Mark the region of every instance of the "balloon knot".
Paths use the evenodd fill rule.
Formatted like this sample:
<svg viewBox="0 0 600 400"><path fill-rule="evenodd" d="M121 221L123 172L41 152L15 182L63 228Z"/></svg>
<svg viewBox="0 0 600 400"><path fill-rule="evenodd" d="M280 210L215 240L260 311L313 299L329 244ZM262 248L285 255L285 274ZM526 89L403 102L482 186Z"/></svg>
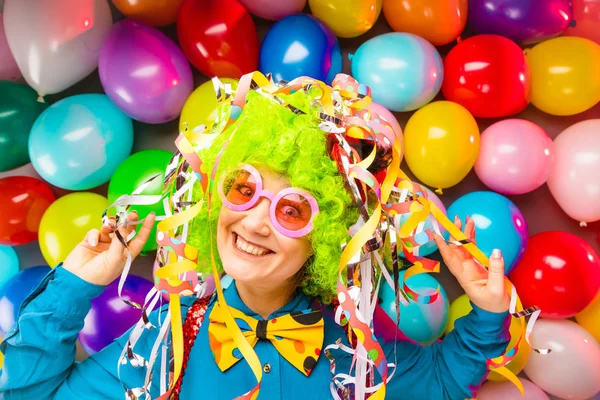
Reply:
<svg viewBox="0 0 600 400"><path fill-rule="evenodd" d="M581 221L579 225L581 227L587 227L587 223L583 221Z"/></svg>
<svg viewBox="0 0 600 400"><path fill-rule="evenodd" d="M574 28L578 25L577 24L576 20L571 20L568 25L568 27Z"/></svg>
<svg viewBox="0 0 600 400"><path fill-rule="evenodd" d="M41 103L45 103L45 101L43 97L43 95L39 95L37 99L37 102Z"/></svg>
<svg viewBox="0 0 600 400"><path fill-rule="evenodd" d="M438 195L443 195L443 191L442 188L437 188L435 191L435 193L440 194Z"/></svg>

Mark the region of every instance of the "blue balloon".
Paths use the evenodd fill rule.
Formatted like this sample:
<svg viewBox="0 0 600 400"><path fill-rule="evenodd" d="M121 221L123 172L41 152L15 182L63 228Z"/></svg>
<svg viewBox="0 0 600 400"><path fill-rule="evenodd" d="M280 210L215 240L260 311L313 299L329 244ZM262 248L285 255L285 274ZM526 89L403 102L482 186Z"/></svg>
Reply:
<svg viewBox="0 0 600 400"><path fill-rule="evenodd" d="M352 75L357 81L370 87L374 101L393 111L401 112L415 110L430 102L440 90L444 77L442 60L436 48L426 40L413 34L393 32L377 36L363 43L352 57Z"/></svg>
<svg viewBox="0 0 600 400"><path fill-rule="evenodd" d="M453 202L447 211L448 217L452 222L457 215L465 225L467 215L473 219L475 224L475 238L477 247L487 256L491 255L493 249L501 249L505 264L505 273L509 274L520 261L525 251L529 236L527 224L523 215L516 205L507 198L497 193L489 191L478 191L464 195ZM450 236L446 233L446 239Z"/></svg>
<svg viewBox="0 0 600 400"><path fill-rule="evenodd" d="M19 272L6 282L0 289L0 334L6 335L17 320L20 307L27 296L40 284L43 279L51 270L48 266L38 266L25 269Z"/></svg>
<svg viewBox="0 0 600 400"><path fill-rule="evenodd" d="M282 19L275 23L267 33L263 41L260 54L260 71L264 73L271 73L276 81L282 80L290 81L300 76L308 76L330 84L336 74L342 72L342 56L338 40L329 28L315 17L305 14L296 14Z"/></svg>
<svg viewBox="0 0 600 400"><path fill-rule="evenodd" d="M400 323L399 327L404 334L410 338L422 344L430 344L442 336L445 330L448 321L450 304L446 292L437 280L432 275L425 273L414 275L407 279L406 283L412 291L422 295L433 294L438 287L440 287L440 292L437 298L429 304L423 304L412 300L408 305L400 304ZM380 289L379 298L379 305L388 315L396 323L396 312L395 297L393 289L385 282ZM403 279L405 271L401 271L399 282L401 283Z"/></svg>
<svg viewBox="0 0 600 400"><path fill-rule="evenodd" d="M14 249L10 246L0 245L0 288L13 276L18 273L19 269L19 263L17 255Z"/></svg>
<svg viewBox="0 0 600 400"><path fill-rule="evenodd" d="M119 165L130 155L133 144L133 121L109 100L105 94L83 94L69 97L59 101L48 108L39 116L32 128L29 141L29 154L34 167L44 180L58 187L69 190L87 190L107 183Z"/></svg>

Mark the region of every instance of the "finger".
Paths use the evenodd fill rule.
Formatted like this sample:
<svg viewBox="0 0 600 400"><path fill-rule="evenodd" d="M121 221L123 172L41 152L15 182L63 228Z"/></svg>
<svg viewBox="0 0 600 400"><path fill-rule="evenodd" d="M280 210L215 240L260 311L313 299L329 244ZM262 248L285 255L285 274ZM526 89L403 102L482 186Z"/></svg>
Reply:
<svg viewBox="0 0 600 400"><path fill-rule="evenodd" d="M142 250L151 233L152 232L155 220L155 213L153 212L146 217L138 233L130 243L129 248L132 254L132 257L137 257Z"/></svg>
<svg viewBox="0 0 600 400"><path fill-rule="evenodd" d="M127 219L127 235L128 235L137 228L137 226L136 222L138 221L138 215L137 211L133 210L128 214Z"/></svg>
<svg viewBox="0 0 600 400"><path fill-rule="evenodd" d="M491 292L500 293L504 291L505 279L504 264L504 260L501 251L498 249L494 249L490 258L489 259L488 277L487 286Z"/></svg>
<svg viewBox="0 0 600 400"><path fill-rule="evenodd" d="M475 227L474 222L468 215L467 217L464 234L467 238L472 241L474 240Z"/></svg>
<svg viewBox="0 0 600 400"><path fill-rule="evenodd" d="M97 246L99 241L100 231L97 229L92 229L85 235L84 242L85 242L91 247L95 247Z"/></svg>
<svg viewBox="0 0 600 400"><path fill-rule="evenodd" d="M114 217L110 217L108 221L108 223L103 224L100 230L100 233L99 238L100 242L109 243L112 241L111 237L109 236L111 232L113 232L116 222L116 221Z"/></svg>
<svg viewBox="0 0 600 400"><path fill-rule="evenodd" d="M463 261L459 259L455 259L457 256L457 252L449 246L441 236L435 233L434 239L443 258L445 263L451 272L455 275L461 272L462 267L460 267Z"/></svg>
<svg viewBox="0 0 600 400"><path fill-rule="evenodd" d="M455 216L454 220L454 224L458 229L462 231L462 220L457 216Z"/></svg>

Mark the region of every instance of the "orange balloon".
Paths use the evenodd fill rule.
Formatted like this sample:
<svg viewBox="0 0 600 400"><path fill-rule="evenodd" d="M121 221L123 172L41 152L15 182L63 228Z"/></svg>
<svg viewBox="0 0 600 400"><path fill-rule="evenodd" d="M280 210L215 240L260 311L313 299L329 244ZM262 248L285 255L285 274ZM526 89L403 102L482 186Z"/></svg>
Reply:
<svg viewBox="0 0 600 400"><path fill-rule="evenodd" d="M445 45L457 39L464 29L467 18L467 6L468 0L384 0L383 5L384 16L394 31L411 33L422 37L436 46Z"/></svg>
<svg viewBox="0 0 600 400"><path fill-rule="evenodd" d="M599 44L600 44L600 3L596 0L573 0L573 17L574 23L564 31L564 35L581 37L592 40Z"/></svg>
<svg viewBox="0 0 600 400"><path fill-rule="evenodd" d="M152 26L164 26L175 22L180 8L184 0L113 0L113 2L120 12L128 17Z"/></svg>

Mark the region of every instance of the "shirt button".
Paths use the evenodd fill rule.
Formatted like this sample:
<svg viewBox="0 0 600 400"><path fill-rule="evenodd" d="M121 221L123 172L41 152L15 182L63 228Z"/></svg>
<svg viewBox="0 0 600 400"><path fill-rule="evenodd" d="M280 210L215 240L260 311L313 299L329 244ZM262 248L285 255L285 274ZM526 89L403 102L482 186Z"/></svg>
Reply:
<svg viewBox="0 0 600 400"><path fill-rule="evenodd" d="M263 371L266 373L270 373L271 371L271 367L269 363L266 363L263 368Z"/></svg>

